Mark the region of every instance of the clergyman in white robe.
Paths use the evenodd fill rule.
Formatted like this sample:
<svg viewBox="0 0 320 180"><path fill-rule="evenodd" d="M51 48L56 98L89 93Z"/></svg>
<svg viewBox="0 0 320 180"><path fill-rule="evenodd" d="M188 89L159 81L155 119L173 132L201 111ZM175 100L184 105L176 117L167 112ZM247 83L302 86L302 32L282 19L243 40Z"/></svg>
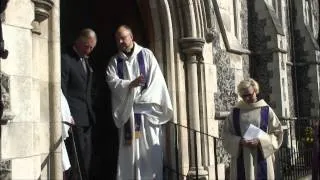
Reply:
<svg viewBox="0 0 320 180"><path fill-rule="evenodd" d="M172 118L173 110L165 80L155 57L153 53L148 49L142 47L135 43L132 55L128 58L122 51L111 58L106 73L107 77L107 81L112 93L112 111L115 124L119 129L119 148L118 165L117 180L123 180L135 179L140 180L162 180L163 167L162 156L162 149L160 141L161 137L161 126ZM129 84L141 74L138 59L138 53L142 50L146 76L146 86L129 89ZM132 143L128 145L125 141L124 132L124 126L127 121L131 122ZM133 115L137 113L141 115L141 130L140 137L136 138L134 134L135 119ZM123 79L118 76L118 58L123 59L122 67Z"/></svg>
<svg viewBox="0 0 320 180"><path fill-rule="evenodd" d="M63 123L62 128L62 137L63 141L62 146L62 160L63 170L65 171L69 169L71 167L68 155L64 141L65 140L69 137L68 133L70 126L64 123ZM60 95L61 93L61 100L60 98L61 104L61 114L62 122L67 122L67 123L71 124L72 122L72 118L68 103L61 90Z"/></svg>
<svg viewBox="0 0 320 180"><path fill-rule="evenodd" d="M225 122L223 131L223 144L227 152L231 154L230 175L231 180L243 179L244 180L252 180L261 179L270 180L275 179L274 174L274 160L275 162L274 154L281 146L283 138L283 131L279 120L270 106L263 100L260 100L254 103L248 104L241 100L233 109ZM258 137L260 144L254 148L240 145L240 140L243 136L250 125L250 124L265 129L266 133Z"/></svg>

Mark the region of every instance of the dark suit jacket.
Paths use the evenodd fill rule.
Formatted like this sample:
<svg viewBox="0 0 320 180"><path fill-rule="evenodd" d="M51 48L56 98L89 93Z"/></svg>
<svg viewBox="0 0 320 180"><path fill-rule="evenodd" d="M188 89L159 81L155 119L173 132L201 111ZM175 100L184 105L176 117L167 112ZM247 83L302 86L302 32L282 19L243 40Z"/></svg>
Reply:
<svg viewBox="0 0 320 180"><path fill-rule="evenodd" d="M92 90L93 78L93 71L91 67L88 68L87 75L85 72L82 63L78 54L74 51L72 47L68 47L62 54L61 59L61 86L63 93L68 101L71 113L75 122L76 126L89 126L95 123L95 116L93 110L92 94L93 88Z"/></svg>

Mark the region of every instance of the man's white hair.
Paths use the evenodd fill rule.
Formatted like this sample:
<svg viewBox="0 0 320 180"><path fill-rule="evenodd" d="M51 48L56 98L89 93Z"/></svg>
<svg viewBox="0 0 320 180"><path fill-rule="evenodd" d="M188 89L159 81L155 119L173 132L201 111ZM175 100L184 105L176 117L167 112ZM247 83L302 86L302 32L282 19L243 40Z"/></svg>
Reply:
<svg viewBox="0 0 320 180"><path fill-rule="evenodd" d="M89 28L84 28L86 29L82 29L79 34L77 40L78 41L85 42L89 39L92 38L96 41L94 42L97 43L97 37L95 31Z"/></svg>

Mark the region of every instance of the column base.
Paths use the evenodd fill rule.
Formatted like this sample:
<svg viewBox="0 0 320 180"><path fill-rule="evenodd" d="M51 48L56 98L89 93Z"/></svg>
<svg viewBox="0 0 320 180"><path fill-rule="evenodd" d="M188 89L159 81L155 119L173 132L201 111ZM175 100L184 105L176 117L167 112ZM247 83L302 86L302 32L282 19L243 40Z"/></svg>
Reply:
<svg viewBox="0 0 320 180"><path fill-rule="evenodd" d="M206 170L201 166L202 167L198 167L198 169L195 167L191 167L189 171L187 176L187 180L207 180L209 179L208 175L208 171Z"/></svg>

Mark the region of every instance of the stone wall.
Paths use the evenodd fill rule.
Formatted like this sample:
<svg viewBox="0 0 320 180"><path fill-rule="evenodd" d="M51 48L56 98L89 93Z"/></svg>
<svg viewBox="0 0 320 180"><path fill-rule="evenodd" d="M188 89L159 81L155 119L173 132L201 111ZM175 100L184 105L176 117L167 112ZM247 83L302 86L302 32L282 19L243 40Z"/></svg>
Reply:
<svg viewBox="0 0 320 180"><path fill-rule="evenodd" d="M248 28L247 28L249 23L248 20L248 1L246 0L241 0L241 4L240 19L242 25L241 32L241 44L244 49L248 49L249 51L249 35ZM242 59L243 65L242 63L243 73L243 77L246 78L250 77L250 65L249 56L248 54L244 54L242 55Z"/></svg>
<svg viewBox="0 0 320 180"><path fill-rule="evenodd" d="M250 68L251 76L258 81L261 90L259 96L259 97L264 99L266 102L270 102L269 94L272 93L270 88L269 79L273 73L268 71L268 63L271 63L273 59L273 55L272 52L268 52L268 47L267 42L271 40L270 36L266 35L265 31L267 24L267 19L258 19L258 14L255 10L255 1L248 1L249 16L249 20L250 24L249 23L248 30L250 35L248 39L249 39L249 48L252 53L250 57Z"/></svg>
<svg viewBox="0 0 320 180"><path fill-rule="evenodd" d="M242 52L238 52L238 54L229 51L225 46L223 39L219 36L213 41L213 53L214 51L213 61L217 68L217 91L214 95L215 99L215 112L229 112L238 100L237 89L237 83L244 78L248 78L250 75L249 69L250 65L249 60L249 55ZM248 39L249 33L247 28L248 24L248 8L246 0L241 0L239 2L240 8L239 6L236 12L240 16L238 24L239 24L238 31L240 31L240 36L236 39L227 39L230 41L227 43L231 43L238 44L234 41L238 41L241 48L239 49L247 50L249 43ZM218 163L224 163L227 168L227 172L229 166L230 158L229 154L223 149L222 145L222 141L218 141L216 149L217 149L218 158L217 156ZM224 120L219 120L219 133L221 136ZM229 19L233 19L231 16ZM229 34L233 34L230 31ZM224 8L228 9L227 7Z"/></svg>
<svg viewBox="0 0 320 180"><path fill-rule="evenodd" d="M306 6L307 1L296 1L292 7L292 19L294 32L294 40L293 38L294 46L294 64L296 68L297 93L298 94L297 98L298 104L297 109L300 117L318 116L319 112L317 113L313 113L312 110L319 111L315 104L314 104L313 100L319 98L319 90L314 89L314 87L318 88L316 81L320 80L317 74L317 61L318 63L317 54L317 49L319 52L319 46L316 42L317 35L319 30L314 28L319 26L319 22L310 23L310 20L306 22L303 16L306 11L300 12L305 9L302 7ZM314 6L306 10L307 11L312 15L314 20L318 20L318 17L313 17L319 13L319 7L317 3L315 3Z"/></svg>
<svg viewBox="0 0 320 180"><path fill-rule="evenodd" d="M1 170L7 172L11 171L10 178L15 179L45 179L47 176L54 179L55 172L53 170L57 168L53 166L48 167L49 159L59 153L51 153L50 144L55 134L51 132L54 130L55 120L60 120L60 116L54 112L61 110L57 100L60 96L54 95L56 84L60 85L59 77L60 73L60 53L60 48L58 38L53 38L52 34L60 35L56 27L47 20L51 12L46 11L52 7L53 2L50 0L37 1L39 0L30 1L10 0L5 13L5 20L2 24L5 46L9 53L7 60L1 60L1 72L6 74L9 83L6 84L4 89L10 92L10 103L9 107L11 114L14 113L14 119L10 120L5 124L1 124L1 144L0 157L4 162ZM52 22L59 23L59 19L56 19ZM1 79L2 83L8 82ZM57 54L52 55L54 50ZM58 11L51 14L58 14ZM4 176L2 172L0 174Z"/></svg>

